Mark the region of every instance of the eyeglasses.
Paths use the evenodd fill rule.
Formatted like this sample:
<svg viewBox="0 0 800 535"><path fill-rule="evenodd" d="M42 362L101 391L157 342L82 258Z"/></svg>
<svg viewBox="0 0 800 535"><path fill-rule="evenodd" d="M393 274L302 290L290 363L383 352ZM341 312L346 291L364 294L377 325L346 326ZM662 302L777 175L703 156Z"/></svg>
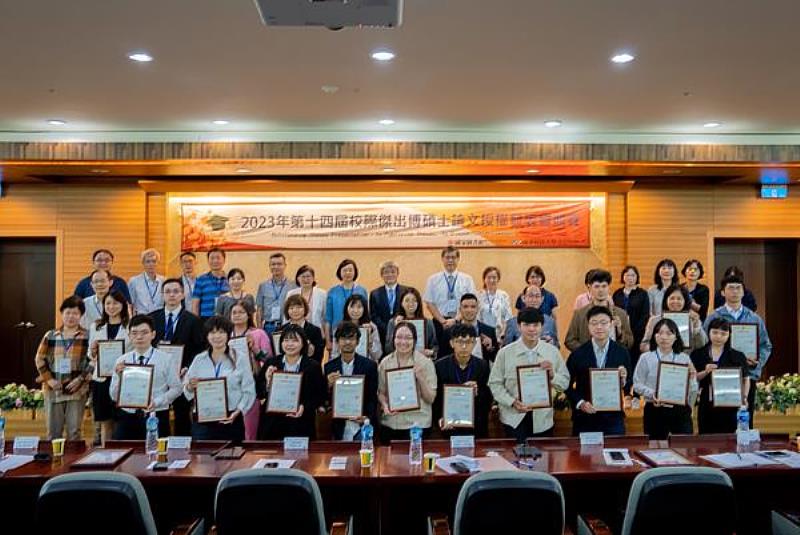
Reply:
<svg viewBox="0 0 800 535"><path fill-rule="evenodd" d="M611 322L607 320L604 320L600 321L590 321L589 324L592 327L605 327L609 326Z"/></svg>
<svg viewBox="0 0 800 535"><path fill-rule="evenodd" d="M461 338L459 339L453 339L452 342L457 345L463 346L467 346L475 343L475 339L471 338L465 339Z"/></svg>

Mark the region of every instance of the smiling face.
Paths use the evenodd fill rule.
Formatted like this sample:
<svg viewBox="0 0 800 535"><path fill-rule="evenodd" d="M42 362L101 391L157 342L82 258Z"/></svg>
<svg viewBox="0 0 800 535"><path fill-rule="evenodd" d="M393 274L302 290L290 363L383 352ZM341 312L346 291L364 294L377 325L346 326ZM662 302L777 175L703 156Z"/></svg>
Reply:
<svg viewBox="0 0 800 535"><path fill-rule="evenodd" d="M347 308L348 314L351 320L358 322L362 317L364 313L364 307L360 301L351 301Z"/></svg>
<svg viewBox="0 0 800 535"><path fill-rule="evenodd" d="M386 266L381 272L381 276L384 282L388 286L392 286L397 283L398 278L399 274L399 270L393 266Z"/></svg>
<svg viewBox="0 0 800 535"><path fill-rule="evenodd" d="M209 344L213 349L218 350L224 350L227 345L228 339L228 333L221 329L212 329L207 335L207 340Z"/></svg>
<svg viewBox="0 0 800 535"><path fill-rule="evenodd" d="M302 288L312 288L314 281L314 275L309 271L305 271L297 277L297 280Z"/></svg>
<svg viewBox="0 0 800 535"><path fill-rule="evenodd" d="M99 252L93 259L93 265L96 270L104 270L109 271L113 264L113 258L108 253L104 252Z"/></svg>
<svg viewBox="0 0 800 535"><path fill-rule="evenodd" d="M61 313L61 317L64 327L71 329L76 329L79 325L82 314L79 308L74 307L64 309Z"/></svg>
<svg viewBox="0 0 800 535"><path fill-rule="evenodd" d="M655 334L656 344L662 352L671 352L674 344L676 340L676 336L668 326L664 323Z"/></svg>
<svg viewBox="0 0 800 535"><path fill-rule="evenodd" d="M699 280L700 272L699 266L695 263L691 263L686 269L685 272L685 276L687 280L691 282L695 282Z"/></svg>
<svg viewBox="0 0 800 535"><path fill-rule="evenodd" d="M668 264L663 264L659 269L659 276L664 280L671 280L675 274L675 270L673 266Z"/></svg>
<svg viewBox="0 0 800 535"><path fill-rule="evenodd" d="M530 346L537 344L541 335L542 327L542 323L527 323L523 322L519 324L520 332L524 342Z"/></svg>
<svg viewBox="0 0 800 535"><path fill-rule="evenodd" d="M603 346L610 335L610 330L612 323L611 318L605 314L597 314L588 319L589 330L591 337L595 340L597 344Z"/></svg>
<svg viewBox="0 0 800 535"><path fill-rule="evenodd" d="M91 281L91 285L94 291L98 295L105 295L108 293L111 283L109 275L106 271L96 271L92 276Z"/></svg>
<svg viewBox="0 0 800 535"><path fill-rule="evenodd" d="M298 337L293 334L287 334L283 339L281 343L281 347L283 351L284 355L291 358L299 355L302 348L302 340Z"/></svg>
<svg viewBox="0 0 800 535"><path fill-rule="evenodd" d="M539 309L543 302L543 297L542 292L540 287L531 285L527 288L523 296L523 301L526 307Z"/></svg>
<svg viewBox="0 0 800 535"><path fill-rule="evenodd" d="M104 309L109 318L118 318L123 310L123 304L118 301L109 294L104 300Z"/></svg>
<svg viewBox="0 0 800 535"><path fill-rule="evenodd" d="M296 323L301 321L305 316L305 309L302 305L294 304L289 306L287 310L288 317L290 321Z"/></svg>
<svg viewBox="0 0 800 535"><path fill-rule="evenodd" d="M243 306L239 304L232 307L230 314L230 319L233 324L238 327L245 326L248 324L248 314L246 310Z"/></svg>
<svg viewBox="0 0 800 535"><path fill-rule="evenodd" d="M340 273L342 282L347 283L352 283L354 279L355 275L355 267L351 264L347 264L341 268Z"/></svg>
<svg viewBox="0 0 800 535"><path fill-rule="evenodd" d="M213 251L208 257L208 264L211 271L219 271L223 269L225 264L225 256L218 251Z"/></svg>
<svg viewBox="0 0 800 535"><path fill-rule="evenodd" d="M669 295L667 299L667 307L669 311L674 312L679 312L683 311L686 303L684 298L681 292L676 290Z"/></svg>
<svg viewBox="0 0 800 535"><path fill-rule="evenodd" d="M419 304L416 297L413 293L406 293L401 302L405 317L413 318L416 317L416 314Z"/></svg>
<svg viewBox="0 0 800 535"><path fill-rule="evenodd" d="M415 343L413 334L407 326L403 325L395 331L394 340L396 351L403 355L409 354L413 351Z"/></svg>
<svg viewBox="0 0 800 535"><path fill-rule="evenodd" d="M497 271L493 270L488 272L484 279L484 284L486 289L494 292L497 288L499 280L499 275Z"/></svg>
<svg viewBox="0 0 800 535"><path fill-rule="evenodd" d="M232 276L228 278L229 285L231 290L235 292L240 292L245 282L245 278L239 273L235 272Z"/></svg>
<svg viewBox="0 0 800 535"><path fill-rule="evenodd" d="M473 299L466 299L461 302L460 307L460 312L462 319L466 322L471 323L475 321L477 317L478 313L478 302Z"/></svg>

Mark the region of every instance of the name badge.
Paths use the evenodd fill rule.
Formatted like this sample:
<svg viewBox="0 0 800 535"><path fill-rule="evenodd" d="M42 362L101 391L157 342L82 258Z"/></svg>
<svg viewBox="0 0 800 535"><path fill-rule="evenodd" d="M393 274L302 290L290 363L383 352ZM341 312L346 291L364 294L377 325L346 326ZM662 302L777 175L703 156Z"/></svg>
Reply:
<svg viewBox="0 0 800 535"><path fill-rule="evenodd" d="M445 315L455 315L458 308L458 306L454 298L449 297L445 305L444 310Z"/></svg>
<svg viewBox="0 0 800 535"><path fill-rule="evenodd" d="M308 450L309 441L309 437L284 437L284 451L296 450L294 451L300 450L304 451Z"/></svg>
<svg viewBox="0 0 800 535"><path fill-rule="evenodd" d="M190 450L191 446L192 436L169 436L167 444L167 449L180 450Z"/></svg>
<svg viewBox="0 0 800 535"><path fill-rule="evenodd" d="M68 375L72 372L71 366L71 359L69 358L61 357L56 359L55 365L57 374Z"/></svg>
<svg viewBox="0 0 800 535"><path fill-rule="evenodd" d="M475 449L475 437L472 435L463 435L461 436L451 436L450 441L451 450L464 449Z"/></svg>
<svg viewBox="0 0 800 535"><path fill-rule="evenodd" d="M276 321L280 320L281 316L281 309L280 305L273 305L271 309L271 319L272 321Z"/></svg>
<svg viewBox="0 0 800 535"><path fill-rule="evenodd" d="M27 450L38 450L39 437L35 436L19 436L14 439L13 448L14 451Z"/></svg>
<svg viewBox="0 0 800 535"><path fill-rule="evenodd" d="M580 440L580 445L583 446L594 445L598 445L602 446L604 443L603 432L584 432L579 434Z"/></svg>

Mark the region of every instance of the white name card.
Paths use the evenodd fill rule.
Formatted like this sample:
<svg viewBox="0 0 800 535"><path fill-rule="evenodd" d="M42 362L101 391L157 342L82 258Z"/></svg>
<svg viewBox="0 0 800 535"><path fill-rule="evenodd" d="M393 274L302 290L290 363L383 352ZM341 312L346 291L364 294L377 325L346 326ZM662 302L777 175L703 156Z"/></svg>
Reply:
<svg viewBox="0 0 800 535"><path fill-rule="evenodd" d="M451 436L450 440L451 450L462 449L475 449L475 437L472 435L458 435L456 436Z"/></svg>
<svg viewBox="0 0 800 535"><path fill-rule="evenodd" d="M579 434L580 440L580 446L593 446L598 445L602 446L604 443L603 432L584 432Z"/></svg>
<svg viewBox="0 0 800 535"><path fill-rule="evenodd" d="M293 450L308 450L309 441L308 437L284 437L284 451Z"/></svg>
<svg viewBox="0 0 800 535"><path fill-rule="evenodd" d="M761 442L760 431L757 429L752 429L744 431L737 430L736 434L737 440L737 445L747 445L752 443Z"/></svg>
<svg viewBox="0 0 800 535"><path fill-rule="evenodd" d="M187 451L191 449L191 444L192 438L189 436L168 436L167 449L183 450Z"/></svg>
<svg viewBox="0 0 800 535"><path fill-rule="evenodd" d="M38 436L19 436L14 439L13 448L14 451L21 450L38 450L39 440L40 440Z"/></svg>

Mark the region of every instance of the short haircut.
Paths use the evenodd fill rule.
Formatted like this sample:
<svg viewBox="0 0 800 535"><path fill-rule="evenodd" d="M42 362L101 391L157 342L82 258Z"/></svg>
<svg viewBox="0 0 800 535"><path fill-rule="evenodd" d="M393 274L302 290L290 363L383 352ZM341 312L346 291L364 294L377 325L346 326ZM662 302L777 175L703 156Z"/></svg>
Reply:
<svg viewBox="0 0 800 535"><path fill-rule="evenodd" d="M688 268L692 266L692 264L696 264L699 272L699 278L702 279L705 275L703 264L699 260L695 259L688 259L685 263L681 271L681 273L685 278Z"/></svg>
<svg viewBox="0 0 800 535"><path fill-rule="evenodd" d="M412 287L406 287L404 291L399 295L399 301L401 313L406 319L424 319L423 307L423 303L422 298L419 292L416 288ZM402 300L409 294L414 296L417 302L417 307L414 313L414 317L407 317L405 310L402 306Z"/></svg>
<svg viewBox="0 0 800 535"><path fill-rule="evenodd" d="M226 333L229 339L232 335L233 331L233 324L229 319L219 315L215 315L208 318L203 325L203 336L207 344L207 337L209 333L215 330L220 330Z"/></svg>
<svg viewBox="0 0 800 535"><path fill-rule="evenodd" d="M720 284L721 290L724 290L728 284L740 284L745 289L744 281L741 277L734 275L730 275L723 278Z"/></svg>
<svg viewBox="0 0 800 535"><path fill-rule="evenodd" d="M399 272L399 266L392 260L387 260L383 262L382 262L379 268L379 273L382 275L385 269L393 268Z"/></svg>
<svg viewBox="0 0 800 535"><path fill-rule="evenodd" d="M271 260L274 258L281 258L285 263L286 259L285 255L281 252L275 252L271 254L270 253L269 260Z"/></svg>
<svg viewBox="0 0 800 535"><path fill-rule="evenodd" d="M288 313L289 309L293 306L301 306L304 311L304 316L308 315L309 311L309 306L305 299L299 294L294 294L289 296L285 300L283 310L283 314L288 318L289 314Z"/></svg>
<svg viewBox="0 0 800 535"><path fill-rule="evenodd" d="M80 312L82 316L86 311L84 302L82 298L75 295L73 295L63 300L59 308L59 312L64 312L66 309L77 308Z"/></svg>
<svg viewBox="0 0 800 535"><path fill-rule="evenodd" d="M300 352L300 356L303 357L307 356L308 352L308 347L309 341L303 328L294 324L287 324L280 332L279 342L279 347L275 349L274 354L283 354L282 347L282 342L288 338L292 338L300 340L302 344Z"/></svg>
<svg viewBox="0 0 800 535"><path fill-rule="evenodd" d="M536 275L540 277L542 281L540 286L544 286L546 279L545 274L542 268L538 265L531 265L526 272L525 281L528 282L532 275Z"/></svg>
<svg viewBox="0 0 800 535"><path fill-rule="evenodd" d="M517 321L520 326L522 323L531 324L544 324L544 316L540 310L530 307L526 307L519 312L517 317Z"/></svg>
<svg viewBox="0 0 800 535"><path fill-rule="evenodd" d="M182 279L172 277L174 278L168 278L163 281L162 286L162 293L168 284L176 284L180 286L181 290L184 290L184 285Z"/></svg>
<svg viewBox="0 0 800 535"><path fill-rule="evenodd" d="M340 322L335 331L334 336L335 339L338 340L342 338L355 338L360 341L361 333L359 327L355 325L351 322Z"/></svg>
<svg viewBox="0 0 800 535"><path fill-rule="evenodd" d="M100 273L105 273L108 277L110 282L112 277L110 270L98 269L92 271L89 277L91 283L91 281L95 274Z"/></svg>
<svg viewBox="0 0 800 535"><path fill-rule="evenodd" d="M357 265L354 260L347 258L340 262L338 266L336 271L336 275L339 280L343 280L341 273L342 269L348 265L352 265L354 270L354 275L353 280L357 280L359 274Z"/></svg>
<svg viewBox="0 0 800 535"><path fill-rule="evenodd" d="M315 277L315 271L310 265L304 264L297 269L295 277L295 283L300 287L299 277L305 273L308 272L312 273L312 277ZM311 286L316 286L316 281L314 280Z"/></svg>
<svg viewBox="0 0 800 535"><path fill-rule="evenodd" d="M155 324L153 319L149 315L143 314L135 314L131 319L128 328L130 330L139 325L148 325L151 331L155 331Z"/></svg>
<svg viewBox="0 0 800 535"><path fill-rule="evenodd" d="M210 257L214 252L219 253L224 257L222 258L226 258L226 253L222 248L218 247L213 247L207 251L207 258L211 258Z"/></svg>
<svg viewBox="0 0 800 535"><path fill-rule="evenodd" d="M636 275L636 283L639 284L641 279L640 274L638 268L634 265L627 265L621 270L620 282L624 285L624 278L625 274L629 271L633 271Z"/></svg>
<svg viewBox="0 0 800 535"><path fill-rule="evenodd" d="M191 251L185 251L180 254L179 259L181 260L186 256L196 259L197 257L195 253Z"/></svg>
<svg viewBox="0 0 800 535"><path fill-rule="evenodd" d="M611 273L606 270L600 269L594 269L589 276L587 284L591 285L595 283L604 283L611 284L612 280Z"/></svg>
<svg viewBox="0 0 800 535"><path fill-rule="evenodd" d="M467 300L474 300L477 302L479 301L477 296L474 294L469 292L462 295L459 302L462 303Z"/></svg>
<svg viewBox="0 0 800 535"><path fill-rule="evenodd" d="M144 250L140 253L140 260L143 261L148 257L151 256L155 256L156 260L160 260L161 256L159 252L155 249L153 248L149 248Z"/></svg>
<svg viewBox="0 0 800 535"><path fill-rule="evenodd" d="M586 318L587 323L594 317L600 315L604 315L613 321L613 316L610 309L604 306L594 305L588 310Z"/></svg>
<svg viewBox="0 0 800 535"><path fill-rule="evenodd" d="M675 335L675 341L673 342L672 349L673 353L681 353L686 349L683 343L682 337L680 335L677 325L672 319L663 318L658 320L654 326L650 341L650 348L652 352L657 348L656 337L657 334L663 326L667 326L670 331Z"/></svg>
<svg viewBox="0 0 800 535"><path fill-rule="evenodd" d="M714 317L709 323L707 331L709 338L712 329L725 331L729 333L731 332L731 324L725 318L719 317ZM725 349L730 349L731 343L731 338L730 335L724 345ZM709 339L709 344L711 343Z"/></svg>
<svg viewBox="0 0 800 535"><path fill-rule="evenodd" d="M679 282L678 274L678 270L677 266L674 261L668 258L666 258L659 261L655 268L654 273L654 283L658 289L663 289L663 284L659 273L661 268L665 266L673 268L673 275L671 280L670 285L677 285Z"/></svg>
<svg viewBox="0 0 800 535"><path fill-rule="evenodd" d="M685 287L677 285L670 285L664 292L662 300L662 311L665 312L669 311L667 304L669 298L673 293L678 292L681 294L684 300L684 305L681 312L688 312L691 308L692 298L688 291Z"/></svg>
<svg viewBox="0 0 800 535"><path fill-rule="evenodd" d="M449 330L449 335L451 339L458 338L475 338L476 336L475 329L471 326L467 325L463 323L455 323Z"/></svg>
<svg viewBox="0 0 800 535"><path fill-rule="evenodd" d="M592 274L597 270L595 268L588 270L585 274L584 280L584 284L588 286L590 284L590 280L592 276Z"/></svg>
<svg viewBox="0 0 800 535"><path fill-rule="evenodd" d="M739 267L734 265L735 266L730 266L726 268L723 275L728 276L732 275L737 276L743 280L744 280L744 274L743 270Z"/></svg>
<svg viewBox="0 0 800 535"><path fill-rule="evenodd" d="M362 304L363 312L361 317L358 321L360 325L368 323L371 321L367 301L361 294L353 294L344 302L343 316L343 320L347 321L351 321L352 319L349 312L349 307L356 302Z"/></svg>
<svg viewBox="0 0 800 535"><path fill-rule="evenodd" d="M229 270L226 279L230 279L236 274L240 275L243 280L247 279L246 278L244 273L242 269L238 268L233 268Z"/></svg>
<svg viewBox="0 0 800 535"><path fill-rule="evenodd" d="M452 246L448 246L442 249L440 257L444 257L446 254L451 253L455 253L456 257L456 258L460 258L460 252L456 247Z"/></svg>
<svg viewBox="0 0 800 535"><path fill-rule="evenodd" d="M406 321L401 321L396 324L394 334L395 339L398 332L403 328L408 329L411 333L413 338L414 346L415 348L418 337L418 334L415 326L413 323ZM391 341L394 342L394 340Z"/></svg>
<svg viewBox="0 0 800 535"><path fill-rule="evenodd" d="M93 252L92 256L92 260L94 261L98 255L104 253L110 256L112 260L113 261L115 257L113 253L108 249L101 248Z"/></svg>

